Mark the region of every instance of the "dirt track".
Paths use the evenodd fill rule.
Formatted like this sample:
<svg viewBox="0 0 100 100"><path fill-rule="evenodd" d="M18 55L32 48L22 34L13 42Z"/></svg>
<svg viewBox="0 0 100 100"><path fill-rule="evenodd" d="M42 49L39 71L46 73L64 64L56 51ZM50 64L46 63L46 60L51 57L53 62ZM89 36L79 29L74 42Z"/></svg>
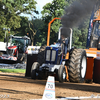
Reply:
<svg viewBox="0 0 100 100"><path fill-rule="evenodd" d="M30 78L26 78L25 79L24 74L18 74L4 73L0 73L0 100L23 100L38 99L42 98L42 94L43 94L45 88L46 80L33 80ZM56 93L55 93L57 98L62 97L66 97L83 96L91 96L92 94L96 96L99 94L100 94L100 84L96 84L94 83L90 84L82 83L69 83L71 82L60 83L56 81L55 84L55 89ZM3 97L5 98L3 98L1 98L1 94ZM8 97L9 95L9 98L6 98L7 97ZM5 97L4 96L7 96Z"/></svg>

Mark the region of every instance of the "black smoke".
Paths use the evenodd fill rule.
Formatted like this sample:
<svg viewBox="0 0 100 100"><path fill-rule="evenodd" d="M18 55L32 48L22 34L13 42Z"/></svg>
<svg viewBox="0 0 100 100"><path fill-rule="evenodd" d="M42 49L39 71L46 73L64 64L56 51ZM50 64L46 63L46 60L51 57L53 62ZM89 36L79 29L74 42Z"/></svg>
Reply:
<svg viewBox="0 0 100 100"><path fill-rule="evenodd" d="M61 22L63 26L63 27L72 28L78 25L79 23L80 25L80 23L83 19L87 17L87 15L88 15L92 12L93 8L96 3L97 0L77 0L73 2L70 6L65 9L65 13L61 18ZM100 4L100 0L98 0L99 2Z"/></svg>
<svg viewBox="0 0 100 100"><path fill-rule="evenodd" d="M61 32L61 36L62 34L65 38L70 37L70 34L68 33L72 33L71 32L70 28L64 27L62 27Z"/></svg>

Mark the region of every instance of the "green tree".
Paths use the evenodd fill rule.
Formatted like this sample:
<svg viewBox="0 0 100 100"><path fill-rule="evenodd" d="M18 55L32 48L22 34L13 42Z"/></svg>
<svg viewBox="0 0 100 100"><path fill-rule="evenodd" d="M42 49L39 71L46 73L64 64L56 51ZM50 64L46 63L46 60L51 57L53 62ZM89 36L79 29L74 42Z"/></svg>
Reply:
<svg viewBox="0 0 100 100"><path fill-rule="evenodd" d="M37 31L35 36L34 39L34 45L40 46L40 44L41 46L44 41L45 43L45 41L44 37L43 39L44 35L41 31L44 27L44 21L41 19L36 18L36 19L33 20L34 29Z"/></svg>
<svg viewBox="0 0 100 100"><path fill-rule="evenodd" d="M77 27L73 29L73 46L77 47L78 48L86 48L87 37L89 24L89 16L87 19L82 22L82 24Z"/></svg>
<svg viewBox="0 0 100 100"><path fill-rule="evenodd" d="M0 0L0 25L1 23L0 27L1 37L5 36L4 35L3 31L2 33L2 28L4 27L8 28L6 27L13 28L14 29L22 27L21 26L20 24L21 20L21 19L19 15L22 13L25 13L30 14L31 12L38 13L36 10L36 6L34 5L36 5L36 1L34 0Z"/></svg>
<svg viewBox="0 0 100 100"><path fill-rule="evenodd" d="M84 48L86 48L87 38L89 25L90 16L89 16L84 20L83 25L82 23L79 27L79 30L81 30L81 35L79 39L79 41L83 42L82 43L81 47Z"/></svg>
<svg viewBox="0 0 100 100"><path fill-rule="evenodd" d="M32 24L33 20L29 22L30 35L30 37L32 42L32 46L33 46L34 40L34 38L36 34L37 30L35 28L34 30L34 25L33 22Z"/></svg>
<svg viewBox="0 0 100 100"><path fill-rule="evenodd" d="M29 29L28 22L29 22L27 18L28 17L20 17L21 19L20 26L22 27L15 29L12 28L11 34L19 36L23 36L28 34L26 33L29 33Z"/></svg>
<svg viewBox="0 0 100 100"><path fill-rule="evenodd" d="M73 41L72 42L74 47L81 48L79 46L83 44L79 41L80 34L81 36L81 31L77 28L76 27L73 31Z"/></svg>

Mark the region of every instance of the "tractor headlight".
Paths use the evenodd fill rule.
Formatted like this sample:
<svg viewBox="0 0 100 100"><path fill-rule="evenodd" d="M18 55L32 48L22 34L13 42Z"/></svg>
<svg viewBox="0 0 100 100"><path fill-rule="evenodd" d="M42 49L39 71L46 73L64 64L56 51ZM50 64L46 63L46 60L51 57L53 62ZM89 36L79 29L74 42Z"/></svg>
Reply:
<svg viewBox="0 0 100 100"><path fill-rule="evenodd" d="M46 55L46 61L50 61L50 55L51 51L49 50L47 50Z"/></svg>
<svg viewBox="0 0 100 100"><path fill-rule="evenodd" d="M54 50L52 50L52 54L51 61L55 61L56 55L56 51Z"/></svg>

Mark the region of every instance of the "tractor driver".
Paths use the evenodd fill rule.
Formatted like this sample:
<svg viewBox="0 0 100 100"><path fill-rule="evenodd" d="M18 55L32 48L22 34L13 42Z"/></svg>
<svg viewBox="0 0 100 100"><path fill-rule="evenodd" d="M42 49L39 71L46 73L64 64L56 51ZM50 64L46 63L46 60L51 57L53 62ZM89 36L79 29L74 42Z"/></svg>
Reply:
<svg viewBox="0 0 100 100"><path fill-rule="evenodd" d="M67 38L63 35L61 33L61 43L65 44L64 45L64 50L63 54L66 55L67 53L68 40L68 38Z"/></svg>
<svg viewBox="0 0 100 100"><path fill-rule="evenodd" d="M64 47L63 51L64 57L67 53L68 45L70 33L70 30L67 28L63 27L61 30L61 37L59 41L62 45L63 43L63 49Z"/></svg>

